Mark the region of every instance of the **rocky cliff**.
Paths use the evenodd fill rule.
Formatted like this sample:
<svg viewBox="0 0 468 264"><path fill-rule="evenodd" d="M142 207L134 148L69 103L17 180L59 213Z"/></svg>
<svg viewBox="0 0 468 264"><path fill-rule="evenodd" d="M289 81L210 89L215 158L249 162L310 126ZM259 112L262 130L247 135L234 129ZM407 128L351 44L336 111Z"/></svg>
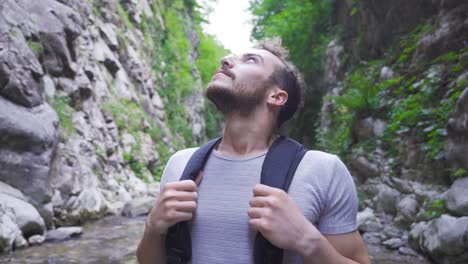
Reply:
<svg viewBox="0 0 468 264"><path fill-rule="evenodd" d="M65 225L73 225L108 214L118 214L126 203L137 197L156 195L157 187L155 180L160 176L163 165L174 148L193 144L204 137L203 101L200 77L194 63L197 58L199 36L194 1L132 0L43 0L6 0L0 2L0 251L6 251L33 243L35 235L45 235L47 229ZM181 86L180 79L185 81L185 90L178 93L174 86Z"/></svg>
<svg viewBox="0 0 468 264"><path fill-rule="evenodd" d="M466 263L468 259L468 198L467 194L468 182L468 110L468 5L463 1L386 1L359 0L355 1L333 1L333 21L343 32L328 45L323 88L325 92L320 118L318 143L323 149L340 154L347 162L358 184L361 212L359 219L361 232L368 243L381 244L402 254L414 254L410 247L438 263Z"/></svg>

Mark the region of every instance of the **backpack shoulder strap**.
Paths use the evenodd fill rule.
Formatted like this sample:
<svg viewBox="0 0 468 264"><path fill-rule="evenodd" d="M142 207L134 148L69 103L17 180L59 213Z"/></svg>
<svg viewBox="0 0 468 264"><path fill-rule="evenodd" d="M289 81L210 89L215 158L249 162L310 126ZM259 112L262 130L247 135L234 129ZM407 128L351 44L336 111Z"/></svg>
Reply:
<svg viewBox="0 0 468 264"><path fill-rule="evenodd" d="M188 222L180 222L169 228L165 241L166 251L166 260L167 264L180 264L187 263L191 260L192 250L190 232ZM198 174L203 168L211 152L221 139L220 137L213 139L196 150L189 160L181 176L180 180L195 180Z"/></svg>
<svg viewBox="0 0 468 264"><path fill-rule="evenodd" d="M281 189L287 192L293 177L298 166L307 151L302 145L292 139L280 136L271 146L264 161L261 174L261 183L273 187ZM271 264L282 263L283 255L283 249L276 247L267 240L259 233L257 233L254 246L254 260L255 264Z"/></svg>

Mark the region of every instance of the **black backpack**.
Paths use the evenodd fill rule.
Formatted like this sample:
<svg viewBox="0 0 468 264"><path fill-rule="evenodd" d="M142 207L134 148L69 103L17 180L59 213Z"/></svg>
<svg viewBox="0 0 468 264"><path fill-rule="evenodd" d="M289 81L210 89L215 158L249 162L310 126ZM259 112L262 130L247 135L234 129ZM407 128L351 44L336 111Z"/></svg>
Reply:
<svg viewBox="0 0 468 264"><path fill-rule="evenodd" d="M261 183L272 187L279 188L287 192L291 181L300 162L307 151L302 145L291 139L280 135L275 141L268 150L262 167L261 176ZM166 248L166 259L168 264L184 264L190 261L192 254L191 240L189 226L189 222L180 222L169 228L166 238L165 244ZM196 150L188 162L184 170L180 180L195 180L198 174L203 168L214 147L220 142L221 138L217 138L210 141ZM277 247L272 244L259 233L257 233L254 244L254 260L255 264L271 264L282 263L283 255L283 249Z"/></svg>

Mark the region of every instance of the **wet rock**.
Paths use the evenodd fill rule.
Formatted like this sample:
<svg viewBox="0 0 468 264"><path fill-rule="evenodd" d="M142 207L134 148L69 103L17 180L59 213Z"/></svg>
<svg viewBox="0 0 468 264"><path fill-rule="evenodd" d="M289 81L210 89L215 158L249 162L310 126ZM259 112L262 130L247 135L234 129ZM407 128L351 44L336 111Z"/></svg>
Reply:
<svg viewBox="0 0 468 264"><path fill-rule="evenodd" d="M44 243L45 239L43 236L39 235L33 235L35 236L31 236L28 240L28 241L31 246L35 246L40 245Z"/></svg>
<svg viewBox="0 0 468 264"><path fill-rule="evenodd" d="M137 198L130 201L125 204L122 210L122 215L125 216L130 217L134 217L148 214L152 208L155 202L154 198L152 197L139 197L141 198Z"/></svg>
<svg viewBox="0 0 468 264"><path fill-rule="evenodd" d="M22 235L19 235L15 238L13 246L16 250L17 249L24 248L28 246L28 242Z"/></svg>
<svg viewBox="0 0 468 264"><path fill-rule="evenodd" d="M46 241L62 241L71 238L76 237L81 235L83 231L83 228L78 226L74 226L76 227L60 227L56 229L48 231L46 237Z"/></svg>
<svg viewBox="0 0 468 264"><path fill-rule="evenodd" d="M454 215L461 216L468 216L468 177L464 177L466 178L459 179L454 182L447 193L446 200L446 206L449 211Z"/></svg>
<svg viewBox="0 0 468 264"><path fill-rule="evenodd" d="M402 239L398 238L392 238L387 240L382 243L386 248L391 249L397 249L405 245L405 243Z"/></svg>
<svg viewBox="0 0 468 264"><path fill-rule="evenodd" d="M439 263L455 263L459 264L468 262L468 241L466 238L468 235L468 217L461 217L459 218L448 215L442 215L442 216L429 222L421 222L415 225L410 232L408 241L412 247L422 252Z"/></svg>

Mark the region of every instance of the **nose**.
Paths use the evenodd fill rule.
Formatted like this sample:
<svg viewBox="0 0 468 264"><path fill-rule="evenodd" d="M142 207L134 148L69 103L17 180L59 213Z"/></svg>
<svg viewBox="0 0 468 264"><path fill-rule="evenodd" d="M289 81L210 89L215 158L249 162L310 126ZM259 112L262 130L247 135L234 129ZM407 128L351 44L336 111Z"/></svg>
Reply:
<svg viewBox="0 0 468 264"><path fill-rule="evenodd" d="M234 57L233 55L229 55L224 57L221 59L221 64L222 68L232 68L234 65Z"/></svg>

